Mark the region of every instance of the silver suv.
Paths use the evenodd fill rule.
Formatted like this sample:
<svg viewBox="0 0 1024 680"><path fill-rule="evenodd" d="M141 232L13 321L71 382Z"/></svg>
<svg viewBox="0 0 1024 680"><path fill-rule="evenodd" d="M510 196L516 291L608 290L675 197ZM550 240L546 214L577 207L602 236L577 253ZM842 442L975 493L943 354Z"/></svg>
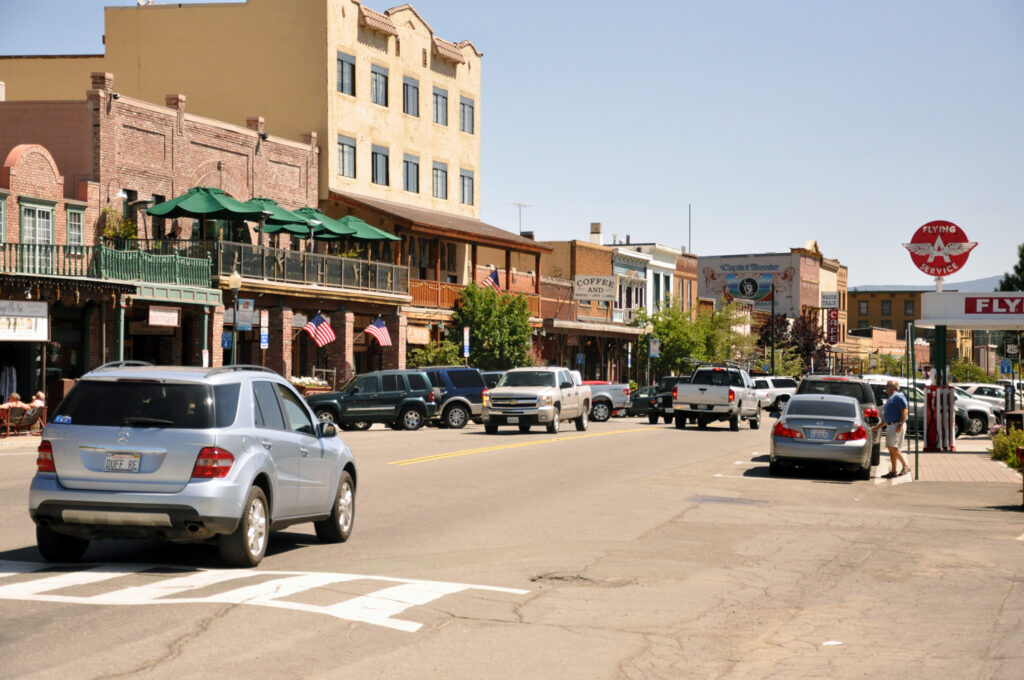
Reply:
<svg viewBox="0 0 1024 680"><path fill-rule="evenodd" d="M216 541L223 559L232 566L255 567L265 555L270 530L311 521L321 542L343 542L350 536L354 521L356 477L354 458L332 423L320 423L289 382L271 370L256 366L197 367L153 366L139 362L115 362L97 368L81 378L59 406L43 432L29 498L29 510L36 527L38 549L46 560L66 562L81 559L91 539L156 537L172 541Z"/></svg>

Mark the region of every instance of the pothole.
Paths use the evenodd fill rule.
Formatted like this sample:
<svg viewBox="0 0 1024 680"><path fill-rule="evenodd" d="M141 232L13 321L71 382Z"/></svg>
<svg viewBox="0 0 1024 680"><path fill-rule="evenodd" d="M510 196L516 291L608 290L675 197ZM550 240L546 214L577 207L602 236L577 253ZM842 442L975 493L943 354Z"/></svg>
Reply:
<svg viewBox="0 0 1024 680"><path fill-rule="evenodd" d="M541 574L533 577L529 580L534 583L548 584L573 585L583 585L607 588L614 588L623 587L634 583L634 579L627 577L614 577L598 580L593 579L577 574L564 573L552 572L554 573Z"/></svg>

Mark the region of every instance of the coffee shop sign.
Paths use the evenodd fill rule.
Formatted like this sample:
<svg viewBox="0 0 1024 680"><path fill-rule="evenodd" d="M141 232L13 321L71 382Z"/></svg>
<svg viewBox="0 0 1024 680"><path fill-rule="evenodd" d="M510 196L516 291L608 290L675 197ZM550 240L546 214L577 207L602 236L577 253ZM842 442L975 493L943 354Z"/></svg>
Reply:
<svg viewBox="0 0 1024 680"><path fill-rule="evenodd" d="M617 283L616 278L612 276L579 275L574 278L574 298L578 300L615 301L617 293Z"/></svg>

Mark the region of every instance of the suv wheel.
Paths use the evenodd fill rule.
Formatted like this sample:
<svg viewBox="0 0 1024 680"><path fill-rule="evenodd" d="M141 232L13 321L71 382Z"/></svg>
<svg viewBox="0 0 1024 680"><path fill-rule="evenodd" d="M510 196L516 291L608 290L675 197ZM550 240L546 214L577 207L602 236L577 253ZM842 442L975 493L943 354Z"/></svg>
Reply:
<svg viewBox="0 0 1024 680"><path fill-rule="evenodd" d="M267 500L263 491L257 485L250 488L243 509L243 514L236 530L230 534L225 534L218 537L218 546L222 559L231 566L247 568L257 566L265 555L269 531L269 516Z"/></svg>
<svg viewBox="0 0 1024 680"><path fill-rule="evenodd" d="M444 414L444 422L447 427L455 429L460 429L464 427L469 420L470 415L466 408L458 403L447 408Z"/></svg>
<svg viewBox="0 0 1024 680"><path fill-rule="evenodd" d="M730 431L738 431L739 427L739 419L738 414L730 417L729 419Z"/></svg>
<svg viewBox="0 0 1024 680"><path fill-rule="evenodd" d="M611 416L611 409L608 403L603 401L598 401L593 404L591 411L591 417L594 422L606 422Z"/></svg>
<svg viewBox="0 0 1024 680"><path fill-rule="evenodd" d="M552 420L547 426L547 433L558 434L560 427L560 414L559 409L556 405L553 412Z"/></svg>
<svg viewBox="0 0 1024 680"><path fill-rule="evenodd" d="M327 407L316 409L315 414L321 423L335 423L335 418L332 410Z"/></svg>
<svg viewBox="0 0 1024 680"><path fill-rule="evenodd" d="M575 420L575 424L576 430L581 431L586 431L588 427L589 423L588 415L585 409Z"/></svg>
<svg viewBox="0 0 1024 680"><path fill-rule="evenodd" d="M89 540L63 534L56 532L49 528L37 525L36 530L37 546L42 557L48 561L55 562L76 562L83 556L89 544Z"/></svg>
<svg viewBox="0 0 1024 680"><path fill-rule="evenodd" d="M350 537L353 527L355 507L355 493L353 481L348 472L343 471L330 515L327 519L314 522L315 531L319 540L324 543L333 543L344 542Z"/></svg>
<svg viewBox="0 0 1024 680"><path fill-rule="evenodd" d="M662 417L665 424L670 424L673 422L674 418L674 414L664 414Z"/></svg>
<svg viewBox="0 0 1024 680"><path fill-rule="evenodd" d="M485 424L485 434L496 434L498 431L498 425Z"/></svg>
<svg viewBox="0 0 1024 680"><path fill-rule="evenodd" d="M659 420L659 415L656 413L649 413L648 415L648 419L650 424L657 424Z"/></svg>
<svg viewBox="0 0 1024 680"><path fill-rule="evenodd" d="M972 414L970 417L968 434L973 435L979 435L985 430L986 421L979 415Z"/></svg>
<svg viewBox="0 0 1024 680"><path fill-rule="evenodd" d="M761 422L762 415L760 407L758 407L756 412L756 416L748 421L750 428L754 430L759 429Z"/></svg>
<svg viewBox="0 0 1024 680"><path fill-rule="evenodd" d="M414 407L410 407L403 411L400 417L401 426L405 429L410 431L419 429L424 423L423 414Z"/></svg>

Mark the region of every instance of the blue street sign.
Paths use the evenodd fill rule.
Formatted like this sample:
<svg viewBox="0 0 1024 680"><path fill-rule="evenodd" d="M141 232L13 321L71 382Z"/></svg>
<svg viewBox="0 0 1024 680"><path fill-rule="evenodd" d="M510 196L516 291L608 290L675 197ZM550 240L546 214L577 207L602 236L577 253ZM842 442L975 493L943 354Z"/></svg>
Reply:
<svg viewBox="0 0 1024 680"><path fill-rule="evenodd" d="M232 332L222 332L222 338L221 343L222 349L230 349L232 345Z"/></svg>
<svg viewBox="0 0 1024 680"><path fill-rule="evenodd" d="M269 346L269 333L260 333L260 345L261 349L267 349Z"/></svg>
<svg viewBox="0 0 1024 680"><path fill-rule="evenodd" d="M1011 359L1003 358L1000 362L1000 370L1002 374L1008 374L1012 373L1012 363Z"/></svg>
<svg viewBox="0 0 1024 680"><path fill-rule="evenodd" d="M581 352L576 354L576 364L579 365L584 365L585 361L585 354Z"/></svg>

